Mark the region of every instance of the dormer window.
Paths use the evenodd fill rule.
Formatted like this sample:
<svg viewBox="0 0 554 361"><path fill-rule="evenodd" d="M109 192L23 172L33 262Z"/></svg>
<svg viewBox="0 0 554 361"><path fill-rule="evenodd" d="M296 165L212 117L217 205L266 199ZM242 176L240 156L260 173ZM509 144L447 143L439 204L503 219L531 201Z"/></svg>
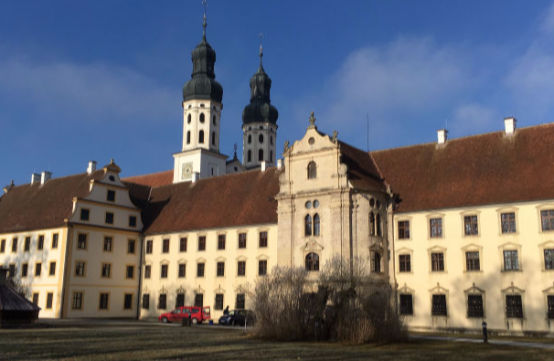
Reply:
<svg viewBox="0 0 554 361"><path fill-rule="evenodd" d="M307 167L307 178L310 179L315 179L317 176L317 166L315 162L314 161L310 161Z"/></svg>
<svg viewBox="0 0 554 361"><path fill-rule="evenodd" d="M107 193L107 201L113 202L115 201L115 197L116 193L114 190L108 190Z"/></svg>

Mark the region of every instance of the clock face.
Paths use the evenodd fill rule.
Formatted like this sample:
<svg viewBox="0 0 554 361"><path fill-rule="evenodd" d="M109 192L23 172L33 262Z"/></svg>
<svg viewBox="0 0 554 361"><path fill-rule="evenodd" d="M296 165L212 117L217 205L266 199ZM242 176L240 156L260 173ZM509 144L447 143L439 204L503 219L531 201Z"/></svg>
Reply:
<svg viewBox="0 0 554 361"><path fill-rule="evenodd" d="M182 179L190 179L192 175L192 163L184 163L182 166Z"/></svg>

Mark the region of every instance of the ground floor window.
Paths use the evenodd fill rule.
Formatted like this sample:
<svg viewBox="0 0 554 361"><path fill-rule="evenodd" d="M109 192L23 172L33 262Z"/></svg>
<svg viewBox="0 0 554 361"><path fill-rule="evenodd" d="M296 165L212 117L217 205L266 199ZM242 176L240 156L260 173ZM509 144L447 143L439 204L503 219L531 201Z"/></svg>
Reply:
<svg viewBox="0 0 554 361"><path fill-rule="evenodd" d="M267 260L260 260L259 263L259 267L258 274L261 276L263 276L267 274Z"/></svg>
<svg viewBox="0 0 554 361"><path fill-rule="evenodd" d="M548 295L547 298L547 308L548 306L547 314L549 319L554 319L554 295Z"/></svg>
<svg viewBox="0 0 554 361"><path fill-rule="evenodd" d="M143 294L142 301L142 308L145 309L149 309L149 303L150 299L149 294Z"/></svg>
<svg viewBox="0 0 554 361"><path fill-rule="evenodd" d="M165 294L160 294L159 296L158 305L158 309L166 309L167 295Z"/></svg>
<svg viewBox="0 0 554 361"><path fill-rule="evenodd" d="M127 310L132 309L132 301L133 295L131 294L125 294L124 297L124 309Z"/></svg>
<svg viewBox="0 0 554 361"><path fill-rule="evenodd" d="M195 299L194 306L199 307L203 307L203 295L202 293L198 293L195 295Z"/></svg>
<svg viewBox="0 0 554 361"><path fill-rule="evenodd" d="M467 317L470 318L482 318L484 314L483 307L483 300L482 295L476 294L472 294L474 295L468 295L467 310Z"/></svg>
<svg viewBox="0 0 554 361"><path fill-rule="evenodd" d="M447 316L447 312L446 297L444 294L436 294L432 295L432 315L435 316Z"/></svg>
<svg viewBox="0 0 554 361"><path fill-rule="evenodd" d="M311 253L307 254L305 258L305 267L307 271L319 271L319 255L315 253Z"/></svg>
<svg viewBox="0 0 554 361"><path fill-rule="evenodd" d="M412 295L410 294L400 294L400 314L403 315L413 315L413 302Z"/></svg>
<svg viewBox="0 0 554 361"><path fill-rule="evenodd" d="M175 307L180 307L184 306L185 302L185 294L183 293L177 293Z"/></svg>
<svg viewBox="0 0 554 361"><path fill-rule="evenodd" d="M82 308L83 297L83 293L81 292L75 292L73 293L72 304L72 309L75 310L81 310Z"/></svg>
<svg viewBox="0 0 554 361"><path fill-rule="evenodd" d="M244 309L245 307L245 295L244 293L240 293L236 295L236 303L235 308L238 309Z"/></svg>
<svg viewBox="0 0 554 361"><path fill-rule="evenodd" d="M52 309L53 303L53 293L47 293L47 296L46 309Z"/></svg>
<svg viewBox="0 0 554 361"><path fill-rule="evenodd" d="M99 309L102 310L107 310L109 307L109 294L107 293L100 293L99 302Z"/></svg>
<svg viewBox="0 0 554 361"><path fill-rule="evenodd" d="M216 294L215 298L215 302L214 309L218 310L222 310L223 309L223 305L224 295L222 294Z"/></svg>
<svg viewBox="0 0 554 361"><path fill-rule="evenodd" d="M522 302L521 295L506 295L506 317L509 318L523 318L522 306Z"/></svg>

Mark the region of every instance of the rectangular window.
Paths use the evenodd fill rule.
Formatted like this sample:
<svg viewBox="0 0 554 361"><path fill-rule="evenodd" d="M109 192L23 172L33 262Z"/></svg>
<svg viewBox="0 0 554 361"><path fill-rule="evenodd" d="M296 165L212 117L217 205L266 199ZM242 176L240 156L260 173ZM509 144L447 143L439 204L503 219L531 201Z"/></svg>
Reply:
<svg viewBox="0 0 554 361"><path fill-rule="evenodd" d="M237 274L239 276L245 276L246 261L238 261L238 265Z"/></svg>
<svg viewBox="0 0 554 361"><path fill-rule="evenodd" d="M166 309L167 295L165 294L160 294L159 296L158 305L158 309Z"/></svg>
<svg viewBox="0 0 554 361"><path fill-rule="evenodd" d="M109 306L109 294L107 293L100 293L99 300L99 309L102 310L108 310Z"/></svg>
<svg viewBox="0 0 554 361"><path fill-rule="evenodd" d="M466 252L466 270L469 271L480 271L480 263L479 252L477 251L469 251L471 252Z"/></svg>
<svg viewBox="0 0 554 361"><path fill-rule="evenodd" d="M218 234L218 250L223 250L225 249L226 237L224 234L220 234L219 236Z"/></svg>
<svg viewBox="0 0 554 361"><path fill-rule="evenodd" d="M267 274L267 260L259 260L259 266L258 273L261 277L262 276Z"/></svg>
<svg viewBox="0 0 554 361"><path fill-rule="evenodd" d="M130 216L129 217L129 227L136 227L137 223L137 217L133 215L132 215Z"/></svg>
<svg viewBox="0 0 554 361"><path fill-rule="evenodd" d="M8 270L9 276L10 278L14 278L16 275L16 265L14 264L9 264L9 266Z"/></svg>
<svg viewBox="0 0 554 361"><path fill-rule="evenodd" d="M547 307L548 307L547 311L547 315L548 319L554 319L554 295L548 295L547 298Z"/></svg>
<svg viewBox="0 0 554 361"><path fill-rule="evenodd" d="M432 218L429 220L430 226L430 237L433 238L441 238L442 236L442 218Z"/></svg>
<svg viewBox="0 0 554 361"><path fill-rule="evenodd" d="M53 261L51 263L50 261L49 268L49 274L50 276L54 276L56 271L56 263L57 262Z"/></svg>
<svg viewBox="0 0 554 361"><path fill-rule="evenodd" d="M267 247L268 241L268 236L267 231L263 231L259 233L259 246L260 248L264 248Z"/></svg>
<svg viewBox="0 0 554 361"><path fill-rule="evenodd" d="M128 246L127 253L130 254L135 254L135 247L136 243L134 239L129 239L128 242Z"/></svg>
<svg viewBox="0 0 554 361"><path fill-rule="evenodd" d="M505 250L504 252L503 250L504 266L504 271L515 271L519 270L518 255L518 251L516 250Z"/></svg>
<svg viewBox="0 0 554 361"><path fill-rule="evenodd" d="M235 308L238 309L244 309L245 307L245 295L244 293L240 293L236 295L236 303Z"/></svg>
<svg viewBox="0 0 554 361"><path fill-rule="evenodd" d="M542 231L549 231L554 230L554 209L550 209L552 210L542 210L541 213L541 219Z"/></svg>
<svg viewBox="0 0 554 361"><path fill-rule="evenodd" d="M400 294L400 314L403 315L413 315L413 302L412 295L410 294Z"/></svg>
<svg viewBox="0 0 554 361"><path fill-rule="evenodd" d="M247 234L245 233L239 233L238 248L246 248Z"/></svg>
<svg viewBox="0 0 554 361"><path fill-rule="evenodd" d="M410 238L409 221L405 220L407 221L398 221L398 238L401 239L408 239Z"/></svg>
<svg viewBox="0 0 554 361"><path fill-rule="evenodd" d="M177 293L176 297L176 301L175 308L184 306L185 302L185 294L183 293Z"/></svg>
<svg viewBox="0 0 554 361"><path fill-rule="evenodd" d="M104 237L103 248L104 252L110 252L112 251L112 247L113 239L112 237Z"/></svg>
<svg viewBox="0 0 554 361"><path fill-rule="evenodd" d="M127 292L124 296L124 308L125 310L129 310L132 309L132 304L133 294L127 294Z"/></svg>
<svg viewBox="0 0 554 361"><path fill-rule="evenodd" d="M5 253L6 244L6 240L4 239L3 238L0 242L0 253Z"/></svg>
<svg viewBox="0 0 554 361"><path fill-rule="evenodd" d="M223 277L224 275L225 263L223 262L217 262L217 264L216 273L218 277Z"/></svg>
<svg viewBox="0 0 554 361"><path fill-rule="evenodd" d="M194 295L196 296L195 297L194 306L199 307L203 307L203 295L202 293L198 293Z"/></svg>
<svg viewBox="0 0 554 361"><path fill-rule="evenodd" d="M399 271L402 272L411 272L411 256L408 254L404 254L406 255L399 255Z"/></svg>
<svg viewBox="0 0 554 361"><path fill-rule="evenodd" d="M23 263L22 266L22 277L27 277L28 273L28 265L27 263Z"/></svg>
<svg viewBox="0 0 554 361"><path fill-rule="evenodd" d="M523 318L522 306L522 302L521 295L506 295L506 317L509 318Z"/></svg>
<svg viewBox="0 0 554 361"><path fill-rule="evenodd" d="M180 252L186 252L187 250L187 238L185 237L181 237L180 240L180 248L179 246Z"/></svg>
<svg viewBox="0 0 554 361"><path fill-rule="evenodd" d="M103 263L102 265L101 276L103 278L110 278L111 276L111 264L107 263Z"/></svg>
<svg viewBox="0 0 554 361"><path fill-rule="evenodd" d="M224 295L219 293L215 295L215 300L214 309L218 310L222 310L223 308Z"/></svg>
<svg viewBox="0 0 554 361"><path fill-rule="evenodd" d="M113 224L114 222L114 214L111 212L106 212L105 217L105 223L108 224Z"/></svg>
<svg viewBox="0 0 554 361"><path fill-rule="evenodd" d="M468 295L467 306L467 317L470 318L482 318L484 314L483 309L483 302L482 295L476 294L472 294L474 295Z"/></svg>
<svg viewBox="0 0 554 361"><path fill-rule="evenodd" d="M444 271L444 254L442 253L431 253L432 271L435 272Z"/></svg>
<svg viewBox="0 0 554 361"><path fill-rule="evenodd" d="M126 266L126 279L134 279L134 267L133 265L130 265Z"/></svg>
<svg viewBox="0 0 554 361"><path fill-rule="evenodd" d="M467 215L469 216L464 216L464 232L466 236L474 235L478 235L478 220L477 215Z"/></svg>
<svg viewBox="0 0 554 361"><path fill-rule="evenodd" d="M545 269L548 270L554 270L554 249L545 249L544 251L544 255Z"/></svg>
<svg viewBox="0 0 554 361"><path fill-rule="evenodd" d="M17 251L18 240L17 238L13 238L12 241L12 253L18 252Z"/></svg>
<svg viewBox="0 0 554 361"><path fill-rule="evenodd" d="M25 237L24 242L24 251L26 252L30 251L30 249L31 237L29 236L27 237Z"/></svg>
<svg viewBox="0 0 554 361"><path fill-rule="evenodd" d="M146 242L146 246L145 253L148 254L152 254L153 250L153 241L151 240L147 240Z"/></svg>
<svg viewBox="0 0 554 361"><path fill-rule="evenodd" d="M151 277L151 265L145 265L144 274L144 278L146 279L150 279Z"/></svg>
<svg viewBox="0 0 554 361"><path fill-rule="evenodd" d="M204 251L206 248L206 237L204 236L199 236L198 239L198 250L200 251Z"/></svg>
<svg viewBox="0 0 554 361"><path fill-rule="evenodd" d="M170 239L163 239L162 244L162 253L169 253L170 241Z"/></svg>
<svg viewBox="0 0 554 361"><path fill-rule="evenodd" d="M53 303L53 294L54 293L51 292L47 293L47 296L46 309L52 309Z"/></svg>
<svg viewBox="0 0 554 361"><path fill-rule="evenodd" d="M58 245L59 234L58 233L54 233L52 236L52 243L51 248L53 249L57 249Z"/></svg>
<svg viewBox="0 0 554 361"><path fill-rule="evenodd" d="M168 274L168 265L166 264L162 264L164 265L161 265L160 277L163 278L167 278Z"/></svg>
<svg viewBox="0 0 554 361"><path fill-rule="evenodd" d="M114 190L107 190L107 195L106 200L112 202L116 201L115 200L115 198L116 192Z"/></svg>
<svg viewBox="0 0 554 361"><path fill-rule="evenodd" d="M72 309L75 310L80 310L82 309L83 299L83 293L81 292L75 292L73 293L72 302Z"/></svg>
<svg viewBox="0 0 554 361"><path fill-rule="evenodd" d="M42 264L39 262L38 261L35 265L35 275L36 277L40 277L41 275Z"/></svg>
<svg viewBox="0 0 554 361"><path fill-rule="evenodd" d="M36 293L36 292L32 294L32 302L34 305L38 305L39 301L39 293Z"/></svg>
<svg viewBox="0 0 554 361"><path fill-rule="evenodd" d="M432 295L432 315L435 316L447 316L446 296L443 294L434 294L436 295Z"/></svg>
<svg viewBox="0 0 554 361"><path fill-rule="evenodd" d="M501 231L503 234L508 233L516 233L515 214L514 212L508 212L506 213L501 213Z"/></svg>
<svg viewBox="0 0 554 361"><path fill-rule="evenodd" d="M150 299L149 294L145 293L147 294L143 294L142 299L142 308L145 309L149 309L149 303Z"/></svg>
<svg viewBox="0 0 554 361"><path fill-rule="evenodd" d="M80 211L80 220L85 221L89 221L90 216L90 212L89 209L83 209L83 207Z"/></svg>
<svg viewBox="0 0 554 361"><path fill-rule="evenodd" d="M43 250L44 246L44 235L39 235L37 245L37 249L39 250Z"/></svg>
<svg viewBox="0 0 554 361"><path fill-rule="evenodd" d="M79 249L86 249L87 247L87 234L81 233L78 234L77 247Z"/></svg>
<svg viewBox="0 0 554 361"><path fill-rule="evenodd" d="M178 265L178 277L181 278L187 277L186 276L186 264L182 263Z"/></svg>
<svg viewBox="0 0 554 361"><path fill-rule="evenodd" d="M203 263L197 263L197 277L204 277L204 272L205 264Z"/></svg>
<svg viewBox="0 0 554 361"><path fill-rule="evenodd" d="M85 262L79 261L75 263L75 276L80 277L84 277L85 275Z"/></svg>

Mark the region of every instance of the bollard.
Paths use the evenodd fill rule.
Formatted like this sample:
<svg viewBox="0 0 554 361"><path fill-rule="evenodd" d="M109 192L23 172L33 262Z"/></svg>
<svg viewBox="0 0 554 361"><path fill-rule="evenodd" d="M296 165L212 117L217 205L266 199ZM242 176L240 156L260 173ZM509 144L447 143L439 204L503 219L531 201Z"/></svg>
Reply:
<svg viewBox="0 0 554 361"><path fill-rule="evenodd" d="M487 324L484 320L482 323L483 341L484 343L488 343L488 337Z"/></svg>

